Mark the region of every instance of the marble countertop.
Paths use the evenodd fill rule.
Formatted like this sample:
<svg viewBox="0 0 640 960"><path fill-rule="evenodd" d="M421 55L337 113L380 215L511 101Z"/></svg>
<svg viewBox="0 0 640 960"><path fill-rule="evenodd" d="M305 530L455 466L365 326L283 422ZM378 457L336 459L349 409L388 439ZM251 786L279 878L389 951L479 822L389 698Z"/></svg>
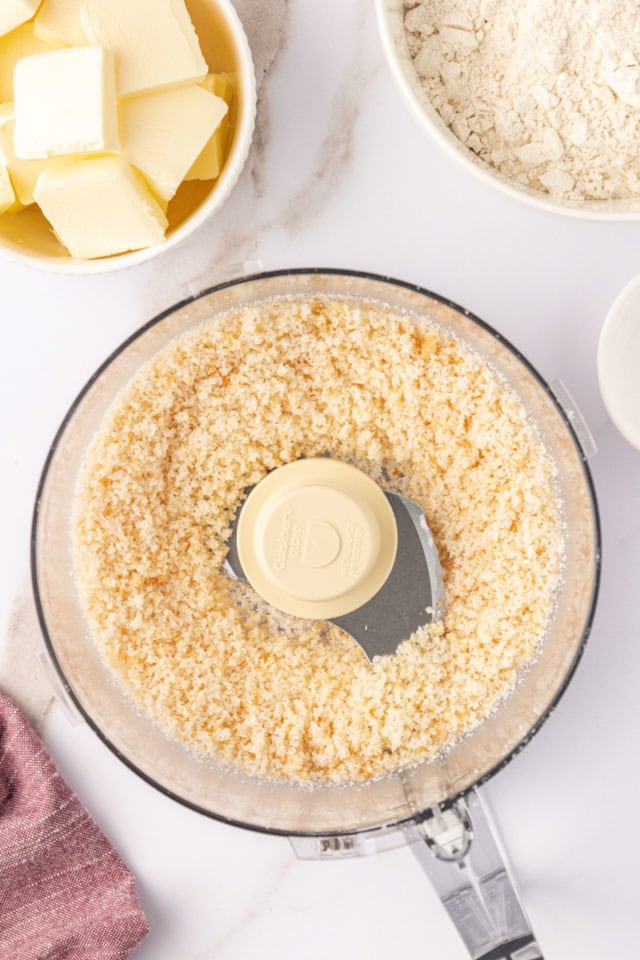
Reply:
<svg viewBox="0 0 640 960"><path fill-rule="evenodd" d="M640 658L637 593L640 570L640 456L617 435L602 405L596 381L596 343L606 311L619 290L639 271L640 224L593 224L545 215L500 196L470 177L424 136L409 115L384 62L372 4L366 0L264 0L237 2L251 37L260 83L258 127L249 163L224 210L185 245L152 263L120 275L74 279L37 273L0 261L4 347L1 353L2 512L0 678L34 717L58 766L135 872L152 931L135 953L136 960L245 960L252 957L380 958L399 955L462 960L466 953L414 858L406 848L359 860L325 863L297 862L287 841L232 829L190 812L156 792L121 764L84 724L71 725L32 661L40 642L27 577L30 514L37 478L51 438L73 397L102 359L141 323L180 298L183 283L204 272L220 275L236 262L260 259L267 269L289 266L337 266L375 271L418 283L459 302L487 320L520 348L548 379L563 378L592 429L599 450L592 462L604 528L604 568L600 604L586 655L561 705L530 746L486 787L546 960L630 960L638 956L636 922L638 835L633 808L640 788L638 701Z"/></svg>

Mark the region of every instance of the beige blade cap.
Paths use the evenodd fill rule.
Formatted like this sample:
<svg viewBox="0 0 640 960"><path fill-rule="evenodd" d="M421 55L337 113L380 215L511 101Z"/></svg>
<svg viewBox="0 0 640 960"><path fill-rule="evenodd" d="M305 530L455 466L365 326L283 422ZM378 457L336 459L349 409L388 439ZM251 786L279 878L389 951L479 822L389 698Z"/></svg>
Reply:
<svg viewBox="0 0 640 960"><path fill-rule="evenodd" d="M387 498L378 485L358 469L348 464L326 458L316 458L296 461L273 471L251 491L241 510L237 527L237 552L244 574L251 585L267 602L283 612L308 619L329 619L341 616L362 607L379 591L389 576L396 557L398 538L395 516Z"/></svg>

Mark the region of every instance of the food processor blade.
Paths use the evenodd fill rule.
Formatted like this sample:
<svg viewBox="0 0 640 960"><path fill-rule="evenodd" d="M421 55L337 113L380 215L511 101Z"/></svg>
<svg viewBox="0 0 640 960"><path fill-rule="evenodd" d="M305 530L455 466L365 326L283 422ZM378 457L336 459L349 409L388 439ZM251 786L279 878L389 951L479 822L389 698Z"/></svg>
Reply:
<svg viewBox="0 0 640 960"><path fill-rule="evenodd" d="M326 619L348 633L360 645L370 662L374 657L394 654L399 644L426 624L442 618L445 611L445 595L441 567L436 546L421 507L410 499L388 491L383 491L393 513L397 527L398 544L394 562L386 581L370 600L351 612ZM232 525L232 532L228 542L228 553L223 566L224 572L233 579L249 582L240 560L237 535L238 521L242 510L241 506Z"/></svg>
<svg viewBox="0 0 640 960"><path fill-rule="evenodd" d="M363 649L370 660L377 656L394 654L400 643L426 624L444 616L445 598L441 568L436 547L422 510L416 503L397 494L384 491L393 511L398 529L398 547L394 564L386 582L370 601L351 613L330 620L337 626L349 633Z"/></svg>

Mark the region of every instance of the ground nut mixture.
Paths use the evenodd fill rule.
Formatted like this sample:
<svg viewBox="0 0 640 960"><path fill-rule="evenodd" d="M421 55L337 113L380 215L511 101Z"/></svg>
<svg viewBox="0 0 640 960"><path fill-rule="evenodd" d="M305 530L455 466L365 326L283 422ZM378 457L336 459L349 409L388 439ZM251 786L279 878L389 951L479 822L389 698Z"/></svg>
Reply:
<svg viewBox="0 0 640 960"><path fill-rule="evenodd" d="M516 181L557 196L574 199L614 199L640 196L640 10L636 0L411 0L404 0L406 32L412 57L427 92L437 111L456 136L482 159Z"/></svg>
<svg viewBox="0 0 640 960"><path fill-rule="evenodd" d="M362 780L430 758L476 726L511 689L518 671L533 656L550 614L561 565L562 539L551 465L518 400L482 361L438 328L361 301L312 299L271 301L207 322L173 342L139 373L115 402L87 455L78 491L76 515L76 561L89 619L99 646L121 682L166 731L198 751L264 776L321 781ZM221 572L231 520L246 490L272 469L301 457L325 454L354 463L378 481L422 504L443 564L447 606L446 622L424 629L371 667L356 643L335 627L274 613L248 586L230 580Z"/></svg>

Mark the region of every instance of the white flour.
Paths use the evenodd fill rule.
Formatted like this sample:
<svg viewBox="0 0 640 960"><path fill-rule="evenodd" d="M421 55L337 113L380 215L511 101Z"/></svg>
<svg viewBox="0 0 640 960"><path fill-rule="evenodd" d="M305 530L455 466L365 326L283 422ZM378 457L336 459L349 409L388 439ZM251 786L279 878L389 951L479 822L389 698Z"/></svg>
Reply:
<svg viewBox="0 0 640 960"><path fill-rule="evenodd" d="M640 196L640 3L636 0L421 0L405 0L405 24L411 55L434 106L457 137L484 160L514 180L557 196L576 199L609 199Z"/></svg>

